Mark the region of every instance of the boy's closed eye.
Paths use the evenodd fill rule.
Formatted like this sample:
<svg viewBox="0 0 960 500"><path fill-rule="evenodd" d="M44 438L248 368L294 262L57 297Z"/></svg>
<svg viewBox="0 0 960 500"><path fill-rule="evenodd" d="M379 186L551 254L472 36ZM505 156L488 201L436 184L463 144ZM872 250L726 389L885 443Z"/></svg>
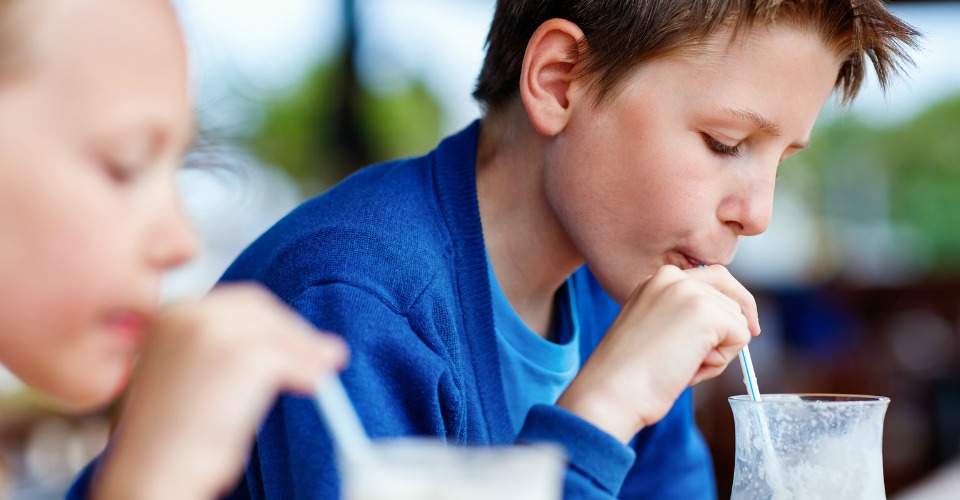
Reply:
<svg viewBox="0 0 960 500"><path fill-rule="evenodd" d="M741 157L742 152L741 147L744 141L737 141L736 144L729 144L724 141L718 140L708 133L705 132L700 134L708 148L715 154L722 157L733 158ZM788 159L808 147L807 143L789 147L780 157L778 164L781 164Z"/></svg>
<svg viewBox="0 0 960 500"><path fill-rule="evenodd" d="M735 158L741 156L740 146L743 141L739 141L734 144L728 144L717 139L708 133L701 133L703 139L709 149L718 156Z"/></svg>

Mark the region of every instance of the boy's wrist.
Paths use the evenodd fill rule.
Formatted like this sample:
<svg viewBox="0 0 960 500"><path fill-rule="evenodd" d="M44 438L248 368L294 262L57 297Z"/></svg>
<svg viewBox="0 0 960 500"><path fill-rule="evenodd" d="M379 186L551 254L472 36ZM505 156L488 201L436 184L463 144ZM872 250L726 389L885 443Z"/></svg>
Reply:
<svg viewBox="0 0 960 500"><path fill-rule="evenodd" d="M604 397L601 391L589 391L581 390L575 379L558 400L556 405L567 410L624 443L628 443L644 426L641 420L636 417L635 412L621 404L616 397Z"/></svg>

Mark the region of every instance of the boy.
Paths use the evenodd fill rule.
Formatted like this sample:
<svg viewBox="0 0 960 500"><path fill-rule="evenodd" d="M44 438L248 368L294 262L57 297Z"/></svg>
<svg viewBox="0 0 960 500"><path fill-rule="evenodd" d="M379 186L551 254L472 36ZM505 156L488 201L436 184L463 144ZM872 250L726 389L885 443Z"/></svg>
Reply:
<svg viewBox="0 0 960 500"><path fill-rule="evenodd" d="M499 1L488 40L489 50L474 94L486 108L482 119L443 142L428 156L370 167L294 211L241 255L224 278L260 280L319 327L343 334L354 355L343 379L370 434L376 437L430 435L461 444L482 445L546 440L564 445L570 462L564 491L568 497L711 498L716 495L708 452L694 424L689 386L719 374L759 329L755 302L726 269L740 237L763 233L769 222L777 165L806 146L818 112L835 87L851 100L862 83L865 57L870 57L883 84L906 58L903 48L914 43L915 31L889 14L880 2L566 1ZM331 444L309 400L283 398L261 430L244 486L254 498L332 497L337 490L334 464L313 456L329 456Z"/></svg>

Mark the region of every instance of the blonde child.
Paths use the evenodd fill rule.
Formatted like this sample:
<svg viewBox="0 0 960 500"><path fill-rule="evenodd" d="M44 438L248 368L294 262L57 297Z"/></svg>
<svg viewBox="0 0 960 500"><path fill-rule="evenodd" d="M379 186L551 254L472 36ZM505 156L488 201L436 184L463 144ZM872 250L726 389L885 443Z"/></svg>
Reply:
<svg viewBox="0 0 960 500"><path fill-rule="evenodd" d="M230 488L240 473L251 439L265 411L280 391L310 392L319 378L343 366L346 352L339 340L319 334L268 293L248 283L219 288L199 302L158 309L158 288L163 272L188 260L197 244L181 212L173 178L194 132L184 47L173 9L166 0L1 0L0 9L0 361L26 383L82 411L104 406L131 385L124 416L106 458L90 484L90 498L211 498Z"/></svg>

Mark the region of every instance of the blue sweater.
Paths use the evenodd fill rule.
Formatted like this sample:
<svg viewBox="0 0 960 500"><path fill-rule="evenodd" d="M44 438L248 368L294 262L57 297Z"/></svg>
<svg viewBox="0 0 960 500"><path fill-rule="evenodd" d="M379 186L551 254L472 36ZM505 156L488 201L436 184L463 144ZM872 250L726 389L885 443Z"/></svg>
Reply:
<svg viewBox="0 0 960 500"><path fill-rule="evenodd" d="M323 195L304 203L254 242L224 274L224 281L255 280L265 285L319 328L342 334L351 348L351 361L342 378L368 433L373 437L436 436L456 444L479 445L548 441L563 446L569 459L564 492L567 498L674 498L687 500L716 498L710 457L694 422L690 391L685 392L662 421L641 431L631 448L563 409L550 405L534 405L518 435L513 431L507 410L497 354L486 257L476 191L475 163L478 123L473 124L424 157L390 162L362 170ZM337 498L339 489L332 444L312 400L285 395L279 399L259 432L245 475L233 497L260 499ZM574 275L581 330L581 360L586 360L620 310L584 267Z"/></svg>

